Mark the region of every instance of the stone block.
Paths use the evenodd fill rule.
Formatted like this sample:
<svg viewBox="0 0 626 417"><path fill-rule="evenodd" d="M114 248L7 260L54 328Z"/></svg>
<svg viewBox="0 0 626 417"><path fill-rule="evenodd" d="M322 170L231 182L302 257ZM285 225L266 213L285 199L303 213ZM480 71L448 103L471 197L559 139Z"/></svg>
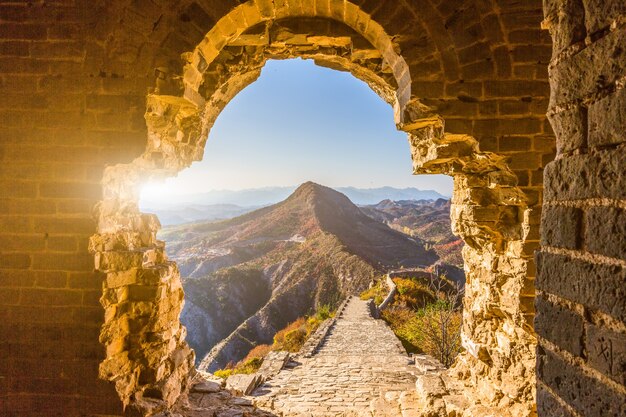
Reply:
<svg viewBox="0 0 626 417"><path fill-rule="evenodd" d="M226 390L230 391L237 395L249 395L262 381L262 377L258 374L235 374L227 378L226 384Z"/></svg>
<svg viewBox="0 0 626 417"><path fill-rule="evenodd" d="M626 210L620 208L604 207L594 207L586 210L585 221L585 245L588 251L599 254L623 260L626 260Z"/></svg>
<svg viewBox="0 0 626 417"><path fill-rule="evenodd" d="M536 257L538 274L536 281L537 289L551 293L594 309L600 310L622 321L626 321L626 271L621 266L592 263L562 255L539 252Z"/></svg>
<svg viewBox="0 0 626 417"><path fill-rule="evenodd" d="M582 210L574 207L558 206L547 206L543 208L542 223L541 225L542 231L541 241L542 245L571 249L576 249L580 247L582 235L581 225L582 221Z"/></svg>
<svg viewBox="0 0 626 417"><path fill-rule="evenodd" d="M126 270L117 272L111 272L107 273L106 278L106 288L117 288L134 284L137 282L137 269L130 269Z"/></svg>
<svg viewBox="0 0 626 417"><path fill-rule="evenodd" d="M554 52L558 53L572 44L583 40L586 36L585 23L585 14L580 0L544 0L544 12L553 40Z"/></svg>
<svg viewBox="0 0 626 417"><path fill-rule="evenodd" d="M504 136L499 138L498 147L501 152L522 151L527 151L531 149L531 141L529 137L523 136Z"/></svg>
<svg viewBox="0 0 626 417"><path fill-rule="evenodd" d="M561 348L577 356L582 357L583 351L583 335L584 331L583 318L576 313L563 306L553 304L541 296L538 296L535 301L535 306L537 314L535 321L535 330L538 335L553 343Z"/></svg>
<svg viewBox="0 0 626 417"><path fill-rule="evenodd" d="M622 48L626 40L626 30L616 30L588 46L580 52L559 62L550 72L552 90L550 107L563 106L594 94L600 89L612 84L626 72L626 49Z"/></svg>
<svg viewBox="0 0 626 417"><path fill-rule="evenodd" d="M95 232L95 224L93 218L84 217L79 217L67 218L47 217L39 217L34 219L34 231L40 233L78 234L82 234L89 235Z"/></svg>
<svg viewBox="0 0 626 417"><path fill-rule="evenodd" d="M220 392L222 388L221 384L214 381L204 381L194 384L191 388L191 392L204 393L202 394L215 393Z"/></svg>
<svg viewBox="0 0 626 417"><path fill-rule="evenodd" d="M539 347L538 356L537 374L540 381L550 388L562 399L580 414L586 417L620 417L626 414L626 401L624 401L624 395L598 380L585 374L578 366L569 363L555 354Z"/></svg>
<svg viewBox="0 0 626 417"><path fill-rule="evenodd" d="M143 252L139 251L116 251L114 252L99 252L95 254L95 261L96 269L103 272L110 272L132 270L130 269L141 267L143 260Z"/></svg>
<svg viewBox="0 0 626 417"><path fill-rule="evenodd" d="M588 362L591 366L610 378L622 385L626 387L626 334L613 331L609 329L594 325L587 325L586 340L586 346Z"/></svg>
<svg viewBox="0 0 626 417"><path fill-rule="evenodd" d="M550 162L545 168L544 196L546 201L565 200L573 200L597 198L626 199L626 175L622 175L626 164L626 153L618 150L606 150L590 154L573 155Z"/></svg>
<svg viewBox="0 0 626 417"><path fill-rule="evenodd" d="M549 96L550 86L547 82L539 81L516 81L505 80L501 81L485 81L485 96L490 97L508 97L514 99L518 99L527 96L535 96L542 97Z"/></svg>
<svg viewBox="0 0 626 417"><path fill-rule="evenodd" d="M605 97L590 105L589 110L589 147L596 147L614 145L620 144L626 142L626 132L624 128L626 125L626 89L619 89L615 93Z"/></svg>
<svg viewBox="0 0 626 417"><path fill-rule="evenodd" d="M564 406L547 390L543 384L538 384L537 389L537 413L542 416L559 417L577 417L569 409Z"/></svg>
<svg viewBox="0 0 626 417"><path fill-rule="evenodd" d="M278 374L288 361L289 361L290 357L289 352L283 351L273 351L268 353L264 359L261 366L258 371L259 374L263 376L264 379L268 379Z"/></svg>
<svg viewBox="0 0 626 417"><path fill-rule="evenodd" d="M621 0L587 0L582 2L584 6L586 28L588 33L592 34L609 27L613 21L622 15L626 14L626 3Z"/></svg>
<svg viewBox="0 0 626 417"><path fill-rule="evenodd" d="M557 139L557 151L559 154L569 152L573 150L583 148L587 146L587 112L585 108L576 105L575 107L555 113L549 114L549 119Z"/></svg>
<svg viewBox="0 0 626 417"><path fill-rule="evenodd" d="M76 253L36 253L32 255L32 267L39 270L58 271L92 271L94 267L94 259L92 255L85 252L78 252Z"/></svg>
<svg viewBox="0 0 626 417"><path fill-rule="evenodd" d="M26 253L11 253L9 254L0 254L0 268L7 269L27 269L31 267L32 261L31 256Z"/></svg>
<svg viewBox="0 0 626 417"><path fill-rule="evenodd" d="M33 288L29 289L22 289L20 297L20 304L25 305L39 305L56 306L77 305L81 305L83 295L81 291L75 290L53 289L38 289Z"/></svg>

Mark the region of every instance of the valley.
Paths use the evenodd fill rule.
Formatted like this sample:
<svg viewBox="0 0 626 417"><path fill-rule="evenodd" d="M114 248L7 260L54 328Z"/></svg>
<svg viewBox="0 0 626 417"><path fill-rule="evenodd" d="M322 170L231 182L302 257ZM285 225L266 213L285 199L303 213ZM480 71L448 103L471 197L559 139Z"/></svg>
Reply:
<svg viewBox="0 0 626 417"><path fill-rule="evenodd" d="M437 250L436 242L447 244L456 240L449 231L449 204L448 200L384 201L376 205L357 207L344 195L332 189L309 182L300 186L284 201L230 219L213 222L198 222L168 227L158 236L167 242L168 257L179 264L186 297L181 320L188 330L187 341L196 352L196 363L200 369L211 372L241 360L257 344L272 344L274 334L291 322L324 306L332 309L349 295L358 295L374 281L391 269L420 267L429 268L435 265L458 268L454 263L446 264Z"/></svg>

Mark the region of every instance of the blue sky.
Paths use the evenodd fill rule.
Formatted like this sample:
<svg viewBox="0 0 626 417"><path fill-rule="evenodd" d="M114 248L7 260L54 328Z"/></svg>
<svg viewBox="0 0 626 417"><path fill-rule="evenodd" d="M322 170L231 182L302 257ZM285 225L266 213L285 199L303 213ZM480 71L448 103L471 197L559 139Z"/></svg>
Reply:
<svg viewBox="0 0 626 417"><path fill-rule="evenodd" d="M142 194L147 197L198 193L215 189L230 189L234 190L270 186L292 186L310 180L328 186L352 186L364 188L387 186L433 189L449 196L452 190L452 179L445 176L413 176L406 134L396 130L392 108L373 92L367 85L350 74L316 66L313 61L296 60L268 61L260 78L237 95L224 109L209 135L203 160L162 183L148 184Z"/></svg>

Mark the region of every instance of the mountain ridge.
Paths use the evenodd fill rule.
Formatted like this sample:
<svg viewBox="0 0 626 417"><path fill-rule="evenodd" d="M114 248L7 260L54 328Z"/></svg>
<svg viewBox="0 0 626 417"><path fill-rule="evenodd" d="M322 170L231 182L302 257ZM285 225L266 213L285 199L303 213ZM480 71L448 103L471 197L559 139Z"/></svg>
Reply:
<svg viewBox="0 0 626 417"><path fill-rule="evenodd" d="M299 186L286 186L284 187L268 187L237 190L215 190L194 194L186 194L170 197L168 201L148 196L142 198L141 207L144 210L156 209L161 210L170 210L178 208L182 205L205 205L226 204L244 207L259 207L274 204L288 198ZM360 188L359 187L331 187L347 196L353 202L358 205L375 204L384 199L401 200L415 200L426 199L435 200L439 198L449 199L450 197L433 190L423 190L413 187L400 188L388 186L372 188ZM173 198L176 202L172 203Z"/></svg>
<svg viewBox="0 0 626 417"><path fill-rule="evenodd" d="M163 236L168 242L168 255L179 264L186 293L191 294L180 319L190 328L189 335L205 332L205 336L189 342L201 358L208 348L225 339L224 343L215 348L202 362L204 369L213 370L240 359L257 343L269 343L275 332L290 322L324 304L334 305L349 294L358 294L368 286L374 277L401 265L408 267L433 264L438 258L434 251L426 249L420 239L409 237L366 215L344 195L330 188L309 182L300 186L284 201L228 220L179 226L164 230ZM255 291L249 291L240 283L249 279L253 280Z"/></svg>

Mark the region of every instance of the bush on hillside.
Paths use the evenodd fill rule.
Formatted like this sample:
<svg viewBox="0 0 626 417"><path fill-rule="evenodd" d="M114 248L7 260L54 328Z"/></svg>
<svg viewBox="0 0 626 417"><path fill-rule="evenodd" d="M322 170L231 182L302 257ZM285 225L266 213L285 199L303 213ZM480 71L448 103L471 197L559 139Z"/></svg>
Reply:
<svg viewBox="0 0 626 417"><path fill-rule="evenodd" d="M389 290L383 283L383 278L376 281L375 285L364 291L360 295L360 299L364 300L368 300L373 299L376 305L380 305L383 301L387 295Z"/></svg>
<svg viewBox="0 0 626 417"><path fill-rule="evenodd" d="M294 353L298 352L303 346L311 335L315 332L324 321L334 316L334 313L328 304L319 307L316 313L309 317L301 317L290 323L287 326L276 333L272 345L259 345L252 349L244 359L236 364L230 363L223 369L216 371L214 375L225 379L234 374L250 374L256 372L260 367L266 355L271 351L286 351Z"/></svg>
<svg viewBox="0 0 626 417"><path fill-rule="evenodd" d="M382 317L389 325L409 353L423 353L434 357L447 367L451 366L461 349L462 303L461 305L462 290L444 276L427 284L418 279L400 278L393 279L398 289L398 293L390 307L382 312Z"/></svg>

